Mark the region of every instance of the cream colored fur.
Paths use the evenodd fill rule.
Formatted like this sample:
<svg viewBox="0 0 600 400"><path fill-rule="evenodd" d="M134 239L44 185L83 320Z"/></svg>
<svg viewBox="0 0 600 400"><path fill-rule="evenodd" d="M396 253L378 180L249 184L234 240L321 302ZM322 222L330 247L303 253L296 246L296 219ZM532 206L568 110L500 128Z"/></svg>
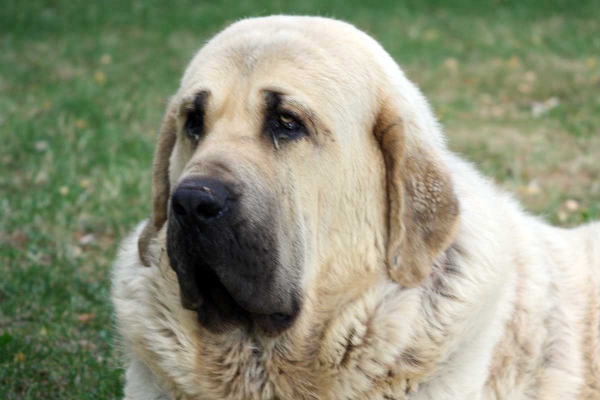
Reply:
<svg viewBox="0 0 600 400"><path fill-rule="evenodd" d="M300 316L291 329L274 339L242 328L216 336L200 327L193 312L181 308L178 283L165 252L166 233L164 226L150 242L150 267L142 267L137 242L145 221L122 243L113 271L113 295L118 327L128 359L125 399L441 399L600 399L600 224L594 224L570 230L555 228L525 213L513 198L497 189L472 166L446 150L443 136L423 96L375 41L348 24L330 19L298 17L269 17L238 22L213 39L192 61L171 104L187 101L197 88L199 76L209 73L221 84L222 96L245 96L252 86L236 87L231 65L263 71L253 81L272 79L303 90L304 97L334 132L345 132L323 149L323 162L331 181L324 192L322 171L298 167L298 183L306 182L307 192L297 195L309 202L309 190L321 193L317 211L307 223L307 263L303 278L304 304ZM385 165L371 131L384 93L391 93L404 123L406 139L429 150L449 174L460 209L460 219L451 242L421 281L411 288L391 280L386 262ZM172 188L197 156L177 144L171 156L170 175ZM300 72L294 65L295 56L319 60ZM321 70L320 81L311 82L312 73ZM336 212L322 206L336 203ZM297 154L294 163L306 162ZM256 56L235 58L237 53ZM276 59L286 64L277 68ZM240 131L229 125L227 131Z"/></svg>

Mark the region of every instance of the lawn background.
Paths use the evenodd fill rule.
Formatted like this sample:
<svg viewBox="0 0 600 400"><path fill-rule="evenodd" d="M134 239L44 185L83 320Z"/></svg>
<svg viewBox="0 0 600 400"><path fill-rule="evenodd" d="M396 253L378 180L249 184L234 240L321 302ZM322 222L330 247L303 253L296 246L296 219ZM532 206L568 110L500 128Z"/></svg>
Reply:
<svg viewBox="0 0 600 400"><path fill-rule="evenodd" d="M446 129L451 147L476 163L486 173L521 199L528 209L559 225L568 226L600 217L600 3L596 1L562 1L420 0L375 2L359 1L183 1L76 1L2 0L0 7L0 396L4 399L109 399L121 396L122 376L113 338L109 292L110 265L119 240L141 219L149 214L151 161L155 138L167 97L175 91L184 68L198 47L221 28L242 17L279 13L316 14L349 20L376 37L427 95Z"/></svg>

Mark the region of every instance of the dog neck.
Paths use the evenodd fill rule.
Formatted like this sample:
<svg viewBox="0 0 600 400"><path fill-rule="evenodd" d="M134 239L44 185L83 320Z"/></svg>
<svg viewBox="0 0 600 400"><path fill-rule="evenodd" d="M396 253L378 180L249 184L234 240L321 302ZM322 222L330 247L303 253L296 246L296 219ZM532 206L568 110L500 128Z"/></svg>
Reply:
<svg viewBox="0 0 600 400"><path fill-rule="evenodd" d="M383 393L400 400L399 393L407 395L433 376L453 353L469 315L470 303L461 297L458 289L464 276L456 265L465 265L460 245L453 245L435 267L433 273L420 287L406 289L388 279L382 265L370 265L354 269L363 275L350 277L354 285L335 284L333 278L337 274L327 272L343 266L331 264L323 267L311 292L307 293L302 312L292 328L277 337L269 337L252 328L244 327L221 334L212 334L198 326L193 312L182 309L179 303L177 280L165 257L160 257L159 267L144 270L151 282L141 286L146 290L144 306L148 314L141 321L135 342L144 343L137 350L156 375L164 377L164 386L172 389L174 394L196 398L219 398L242 399L259 396L302 399L326 399L346 392L346 397L367 398ZM164 371L178 371L177 376L166 376ZM370 262L384 262L371 258Z"/></svg>
<svg viewBox="0 0 600 400"><path fill-rule="evenodd" d="M398 399L398 393L409 394L436 372L457 343L447 338L458 338L457 330L463 326L459 320L464 305L459 295L452 290L452 280L462 277L453 259L461 255L452 247L436 266L432 275L421 288L405 289L390 281L384 274L368 273L352 287L315 285L315 291L309 294L302 313L294 327L279 337L273 338L251 332L239 332L228 337L214 337L204 342L205 354L217 352L202 363L212 377L220 376L221 388L228 388L227 398L236 398L234 388L253 386L263 393L277 393L282 398L329 398L332 393L350 393L359 398L368 398L384 392ZM228 358L237 361L229 363L222 361Z"/></svg>

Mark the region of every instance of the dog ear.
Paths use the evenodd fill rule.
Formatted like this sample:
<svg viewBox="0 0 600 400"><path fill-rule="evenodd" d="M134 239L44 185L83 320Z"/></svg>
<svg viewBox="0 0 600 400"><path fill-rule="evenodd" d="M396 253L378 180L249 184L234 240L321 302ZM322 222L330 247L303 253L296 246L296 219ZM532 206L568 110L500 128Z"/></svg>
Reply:
<svg viewBox="0 0 600 400"><path fill-rule="evenodd" d="M151 242L167 220L167 208L170 192L169 169L169 160L176 141L177 127L177 113L172 101L168 107L162 122L154 157L153 168L152 186L153 206L151 217L141 233L138 240L138 248L140 259L143 265L150 266L149 247Z"/></svg>
<svg viewBox="0 0 600 400"><path fill-rule="evenodd" d="M414 96L396 97L383 103L376 122L375 133L379 141L386 165L388 202L388 230L387 261L389 276L396 282L406 287L417 287L430 273L435 262L453 241L459 226L459 205L449 173L442 158L442 139L438 126L425 100L416 88L410 88L416 92Z"/></svg>

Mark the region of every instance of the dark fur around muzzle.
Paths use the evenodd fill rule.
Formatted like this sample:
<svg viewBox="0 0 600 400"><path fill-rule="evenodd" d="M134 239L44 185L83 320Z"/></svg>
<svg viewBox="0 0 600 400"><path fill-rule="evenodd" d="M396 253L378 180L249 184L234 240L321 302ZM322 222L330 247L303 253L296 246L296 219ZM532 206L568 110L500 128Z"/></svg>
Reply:
<svg viewBox="0 0 600 400"><path fill-rule="evenodd" d="M301 307L294 277L284 276L280 252L282 240L277 236L278 210L273 200L262 195L263 204L252 212L248 212L252 207L244 204L244 192L232 184L208 177L194 177L183 180L172 194L169 212L167 236L167 250L171 266L177 275L181 292L181 302L185 308L196 311L201 325L214 332L218 333L237 326L250 326L255 323L268 334L276 334L290 327ZM255 195L251 198L262 198Z"/></svg>

